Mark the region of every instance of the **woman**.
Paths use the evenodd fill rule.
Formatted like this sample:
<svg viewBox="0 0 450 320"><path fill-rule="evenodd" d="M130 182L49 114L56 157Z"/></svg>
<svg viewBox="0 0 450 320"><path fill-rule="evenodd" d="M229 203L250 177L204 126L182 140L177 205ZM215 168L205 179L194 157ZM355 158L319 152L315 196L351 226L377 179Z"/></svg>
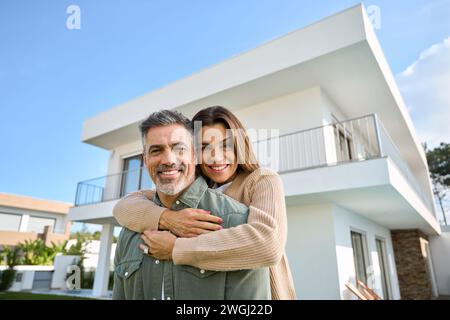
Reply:
<svg viewBox="0 0 450 320"><path fill-rule="evenodd" d="M260 167L252 151L250 141L245 129L237 117L224 107L216 106L201 110L194 116L193 121L201 121L201 139L195 139L201 142L200 165L200 172L209 183L209 185L249 207L248 222L233 228L223 229L215 224L203 222L204 228L193 232L180 228L175 233L181 237L176 238L172 253L172 259L175 264L189 265L202 269L224 271L259 268L269 266L272 299L296 299L292 278L285 252L287 236L287 219L283 187L278 173ZM148 199L152 199L152 191L138 191L127 196L118 202L113 211L116 220L123 226L137 232L142 232L147 229L171 229L159 219L166 214L175 217L185 215L205 214L204 210L188 208L176 213L168 209L159 207ZM207 228L217 231L208 232ZM216 139L219 135L225 139Z"/></svg>

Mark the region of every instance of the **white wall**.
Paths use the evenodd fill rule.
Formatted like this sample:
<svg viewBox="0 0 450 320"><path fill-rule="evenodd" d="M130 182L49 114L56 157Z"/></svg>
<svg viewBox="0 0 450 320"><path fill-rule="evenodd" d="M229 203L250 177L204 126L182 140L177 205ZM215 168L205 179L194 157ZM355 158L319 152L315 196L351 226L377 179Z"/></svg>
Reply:
<svg viewBox="0 0 450 320"><path fill-rule="evenodd" d="M433 236L429 238L431 255L435 273L437 282L438 290L440 295L450 295L450 227L442 227L442 232L440 236Z"/></svg>
<svg viewBox="0 0 450 320"><path fill-rule="evenodd" d="M236 116L240 119L246 128L265 129L279 129L279 134L284 134L296 131L310 128L322 125L321 119L320 98L320 88L317 86L306 90L282 96L253 105L239 110L235 112Z"/></svg>
<svg viewBox="0 0 450 320"><path fill-rule="evenodd" d="M373 271L373 288L382 298L381 275L380 266L375 241L377 237L385 241L387 254L389 280L392 299L400 299L400 294L391 237L390 230L376 223L357 214L336 205L333 205L334 230L336 237L336 251L339 274L340 290L342 299L350 299L355 297L344 287L347 282L351 282L355 283L355 272L351 238L351 231L356 231L365 235L367 243L367 247L369 271Z"/></svg>
<svg viewBox="0 0 450 320"><path fill-rule="evenodd" d="M369 283L382 298L381 274L375 240L379 238L385 241L387 258L390 293L392 299L400 299L400 294L391 237L390 230L355 213L333 204L288 206L288 231L287 254L297 293L298 299L353 299L357 298L346 289L345 284L349 282L355 283L355 273L351 235L351 230L365 234L367 244L367 250L369 261L369 276L374 280Z"/></svg>
<svg viewBox="0 0 450 320"><path fill-rule="evenodd" d="M265 142L255 146L254 150L262 166L271 168L277 171L284 171L325 164L326 160L324 145L323 129L318 127L322 126L321 103L321 92L319 86L274 98L236 111L236 115L242 122L247 129L251 139L255 141L263 140L269 137L274 137L304 130L308 131L274 140L279 144ZM317 128L312 130L306 129Z"/></svg>
<svg viewBox="0 0 450 320"><path fill-rule="evenodd" d="M123 168L123 159L126 158L137 155L142 153L142 143L138 136L135 142L121 146L112 151L109 160L108 166L108 170L109 174L113 174L122 172Z"/></svg>
<svg viewBox="0 0 450 320"><path fill-rule="evenodd" d="M25 271L16 271L16 276L15 280L9 289L9 291L14 291L14 292L18 291L27 290L31 290L33 286L33 284L35 272L34 270L27 270ZM21 276L21 281L17 281L18 277L19 279ZM23 275L19 276L18 275L19 273Z"/></svg>
<svg viewBox="0 0 450 320"><path fill-rule="evenodd" d="M344 121L349 119L349 118L335 102L334 102L323 88L320 88L321 98L322 125L330 124L335 122L335 119L331 116L333 115L340 121Z"/></svg>
<svg viewBox="0 0 450 320"><path fill-rule="evenodd" d="M334 231L331 205L326 204L322 205L298 206L288 206L287 210L288 214L288 229L287 256L291 269L298 299L302 300L307 299L340 299L337 264L336 263L336 252L334 242Z"/></svg>

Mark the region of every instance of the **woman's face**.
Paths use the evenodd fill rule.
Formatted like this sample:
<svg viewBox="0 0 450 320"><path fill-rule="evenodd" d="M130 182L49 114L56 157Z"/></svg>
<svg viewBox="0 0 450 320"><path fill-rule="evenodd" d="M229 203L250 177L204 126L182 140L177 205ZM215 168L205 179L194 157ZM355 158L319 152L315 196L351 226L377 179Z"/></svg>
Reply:
<svg viewBox="0 0 450 320"><path fill-rule="evenodd" d="M200 167L204 175L218 184L222 184L228 181L235 174L238 165L236 159L234 147L234 144L230 130L227 131L223 123L218 123L211 126L202 126L202 159Z"/></svg>

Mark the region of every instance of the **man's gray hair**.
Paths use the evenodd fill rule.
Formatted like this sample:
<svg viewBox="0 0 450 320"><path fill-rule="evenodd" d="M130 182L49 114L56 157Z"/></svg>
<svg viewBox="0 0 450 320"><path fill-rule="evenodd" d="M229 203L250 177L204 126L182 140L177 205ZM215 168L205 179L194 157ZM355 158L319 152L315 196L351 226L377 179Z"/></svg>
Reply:
<svg viewBox="0 0 450 320"><path fill-rule="evenodd" d="M153 113L145 120L139 125L140 130L143 143L145 146L146 137L147 133L151 128L164 126L171 125L181 125L193 135L194 130L193 126L193 122L181 113L177 111L166 110L162 110Z"/></svg>

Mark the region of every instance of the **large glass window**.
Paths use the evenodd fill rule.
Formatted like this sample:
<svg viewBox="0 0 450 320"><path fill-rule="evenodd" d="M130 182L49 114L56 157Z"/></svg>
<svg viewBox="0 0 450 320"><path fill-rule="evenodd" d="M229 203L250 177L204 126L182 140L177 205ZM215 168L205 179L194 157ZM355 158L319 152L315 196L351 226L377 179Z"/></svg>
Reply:
<svg viewBox="0 0 450 320"><path fill-rule="evenodd" d="M5 213L0 213L0 230L3 231L19 231L20 224L21 220L21 215Z"/></svg>
<svg viewBox="0 0 450 320"><path fill-rule="evenodd" d="M384 299L390 299L389 283L388 276L387 256L386 253L385 244L384 240L376 239L376 243L378 258L380 266L381 276L382 291L383 293Z"/></svg>
<svg viewBox="0 0 450 320"><path fill-rule="evenodd" d="M360 233L352 231L351 233L351 237L353 252L355 268L356 276L356 280L359 280L366 284L367 284L367 272L366 272L368 264L367 265L366 252L367 252L366 247L366 243L364 235Z"/></svg>
<svg viewBox="0 0 450 320"><path fill-rule="evenodd" d="M142 156L143 155L139 155L124 159L124 166L122 180L121 197L132 192L143 189L148 189L153 187L153 185L143 161Z"/></svg>
<svg viewBox="0 0 450 320"><path fill-rule="evenodd" d="M54 230L55 222L56 220L51 218L47 218L30 216L28 223L27 230L29 232L43 233L44 231L45 226L51 226L53 231Z"/></svg>

